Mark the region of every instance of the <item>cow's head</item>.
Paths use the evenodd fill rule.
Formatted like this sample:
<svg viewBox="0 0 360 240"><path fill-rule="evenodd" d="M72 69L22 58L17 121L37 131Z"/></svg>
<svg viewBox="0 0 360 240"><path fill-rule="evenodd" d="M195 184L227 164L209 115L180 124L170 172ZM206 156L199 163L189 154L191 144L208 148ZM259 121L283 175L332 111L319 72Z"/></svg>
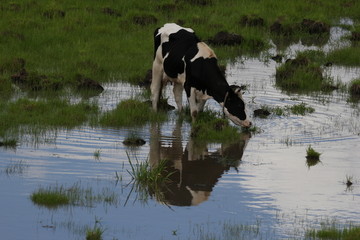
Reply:
<svg viewBox="0 0 360 240"><path fill-rule="evenodd" d="M245 104L241 94L242 88L240 87L235 85L231 85L228 91L224 100L223 107L223 111L226 117L227 117L233 122L237 125L239 125L247 128L251 126L251 123L247 118L245 111Z"/></svg>

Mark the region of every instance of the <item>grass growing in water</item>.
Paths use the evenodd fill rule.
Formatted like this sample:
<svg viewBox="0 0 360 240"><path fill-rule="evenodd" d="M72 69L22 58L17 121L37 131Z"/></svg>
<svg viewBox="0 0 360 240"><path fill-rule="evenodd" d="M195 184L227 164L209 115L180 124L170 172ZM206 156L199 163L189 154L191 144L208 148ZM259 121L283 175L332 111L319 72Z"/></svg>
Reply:
<svg viewBox="0 0 360 240"><path fill-rule="evenodd" d="M146 200L148 196L152 196L155 194L156 197L160 202L162 199L161 189L170 181L170 176L174 173L167 171L167 161L169 160L164 159L160 160L157 164L152 166L148 160L140 163L136 157L134 163L128 154L128 160L131 167L130 172L128 169L128 172L133 179L135 188L138 193L140 193L141 200Z"/></svg>
<svg viewBox="0 0 360 240"><path fill-rule="evenodd" d="M165 121L167 117L166 113L162 112L154 112L147 103L138 100L132 99L128 99L130 100L125 100L119 103L117 107L114 110L104 114L100 119L100 125L105 126L117 127L126 126L138 126L143 125L149 122L158 122Z"/></svg>
<svg viewBox="0 0 360 240"><path fill-rule="evenodd" d="M195 122L193 123L191 136L197 140L218 141L232 141L236 140L240 138L240 132L238 127L232 126L229 124L229 120L224 118L220 118L220 114L214 111L208 110L204 110L203 112L199 113Z"/></svg>
<svg viewBox="0 0 360 240"><path fill-rule="evenodd" d="M86 240L102 240L103 238L102 236L105 231L101 226L97 226L101 223L100 222L99 220L95 220L95 223L93 228L87 228L86 233Z"/></svg>
<svg viewBox="0 0 360 240"><path fill-rule="evenodd" d="M319 160L321 153L318 152L314 150L311 146L310 144L306 151L307 155L306 157L309 161L309 159L312 160Z"/></svg>
<svg viewBox="0 0 360 240"><path fill-rule="evenodd" d="M327 225L329 224L322 224L321 229L317 230L313 229L306 232L306 239L313 239L340 240L353 240L360 239L360 227L358 226L351 226L342 228L342 229L335 226L335 224Z"/></svg>
<svg viewBox="0 0 360 240"><path fill-rule="evenodd" d="M111 205L116 205L118 202L118 197L114 192L107 188L103 188L100 192L97 193L90 187L83 188L80 183L75 183L72 187L68 188L62 185L60 186L58 185L46 187L41 187L36 191L31 194L30 198L33 202L35 204L49 208L55 208L60 207L65 205L78 206L92 207L94 204L102 202Z"/></svg>
<svg viewBox="0 0 360 240"><path fill-rule="evenodd" d="M350 66L360 66L360 45L357 46L355 45L352 46L335 50L328 53L326 57L328 62L331 62L337 65Z"/></svg>
<svg viewBox="0 0 360 240"><path fill-rule="evenodd" d="M295 59L288 60L282 65L276 69L276 85L285 91L290 92L295 92L304 93L316 91L321 91L331 89L331 83L329 78L323 76L323 72L321 68L322 63L318 61L322 57L314 57L313 51L304 51L306 52L299 53Z"/></svg>
<svg viewBox="0 0 360 240"><path fill-rule="evenodd" d="M303 103L295 104L290 106L280 107L279 106L275 107L265 106L266 105L261 106L261 109L265 110L279 116L289 116L290 114L301 115L303 116L309 113L313 113L315 110L315 109L309 106L306 105L308 104L301 102Z"/></svg>
<svg viewBox="0 0 360 240"><path fill-rule="evenodd" d="M46 130L46 128L59 128L57 127L72 128L82 124L87 120L89 115L96 114L98 111L98 107L92 104L81 102L77 104L71 104L66 100L55 99L49 100L38 100L38 101L26 99L20 99L5 105L0 103L0 136L4 136L10 129L17 129L21 126L27 126L29 132L34 131L38 128L41 129Z"/></svg>
<svg viewBox="0 0 360 240"><path fill-rule="evenodd" d="M67 190L64 187L60 186L62 187L55 186L57 187L41 188L32 194L31 195L30 197L33 202L38 205L43 206L50 208L54 208L59 207L63 205L67 205L70 204L70 197Z"/></svg>

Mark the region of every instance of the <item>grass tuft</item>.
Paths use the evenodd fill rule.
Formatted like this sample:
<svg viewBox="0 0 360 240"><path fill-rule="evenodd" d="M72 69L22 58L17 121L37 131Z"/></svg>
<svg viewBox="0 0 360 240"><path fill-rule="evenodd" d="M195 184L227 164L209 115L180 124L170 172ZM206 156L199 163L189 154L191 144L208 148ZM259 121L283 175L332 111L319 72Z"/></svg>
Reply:
<svg viewBox="0 0 360 240"><path fill-rule="evenodd" d="M89 187L82 187L80 183L76 183L68 189L64 185L58 186L60 185L50 186L45 188L41 187L36 191L31 194L30 198L34 204L35 204L49 208L56 208L67 205L74 206L78 206L93 207L94 204L99 203L105 203L111 205L116 205L118 202L118 196L114 192L107 188L102 189L98 192L94 192L93 188Z"/></svg>
<svg viewBox="0 0 360 240"><path fill-rule="evenodd" d="M191 137L192 137L198 140L215 141L232 141L236 140L240 138L240 132L238 127L232 126L230 125L228 120L224 118L220 118L220 113L210 110L206 110L198 114L196 121L193 123L192 128Z"/></svg>
<svg viewBox="0 0 360 240"><path fill-rule="evenodd" d="M59 187L57 186L53 188L52 187L46 188L41 188L37 191L33 193L30 197L33 202L38 205L43 206L50 208L56 208L63 205L68 205L70 202L70 198L66 191L63 187Z"/></svg>
<svg viewBox="0 0 360 240"><path fill-rule="evenodd" d="M119 103L117 107L112 111L105 113L100 119L100 125L105 126L115 127L128 126L138 126L143 125L149 122L160 122L165 121L167 117L166 113L162 112L155 112L151 109L147 103L143 102L133 99L128 99L130 100L125 100Z"/></svg>
<svg viewBox="0 0 360 240"><path fill-rule="evenodd" d="M312 160L319 160L321 153L318 152L314 150L311 146L310 144L306 151L307 155L306 157L309 161L309 159Z"/></svg>
<svg viewBox="0 0 360 240"><path fill-rule="evenodd" d="M323 62L323 58L320 53L318 55L313 51L306 51L304 52L300 52L295 59L289 59L283 64L276 69L276 85L286 92L292 92L305 93L317 91L326 91L333 90L337 86L332 86L331 81L327 76L323 76L323 71L321 67Z"/></svg>
<svg viewBox="0 0 360 240"><path fill-rule="evenodd" d="M306 239L311 239L342 240L353 240L360 239L360 227L358 226L354 226L350 225L349 227L339 228L334 225L336 224L322 224L321 229L317 230L316 229L308 230L307 229L306 235Z"/></svg>
<svg viewBox="0 0 360 240"><path fill-rule="evenodd" d="M131 168L128 172L133 179L135 188L137 192L139 192L142 199L143 200L147 199L148 196L152 196L155 194L156 198L160 201L162 201L161 189L170 181L170 176L174 173L168 171L167 164L168 160L164 159L159 161L156 165L151 165L149 161L139 162L137 158L135 158L135 163L131 160L128 154L128 160Z"/></svg>

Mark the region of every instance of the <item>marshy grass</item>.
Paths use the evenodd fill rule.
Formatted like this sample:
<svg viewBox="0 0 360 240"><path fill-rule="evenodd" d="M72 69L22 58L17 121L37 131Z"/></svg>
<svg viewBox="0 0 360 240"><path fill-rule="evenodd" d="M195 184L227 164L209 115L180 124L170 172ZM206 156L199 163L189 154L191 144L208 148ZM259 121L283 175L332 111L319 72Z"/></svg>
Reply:
<svg viewBox="0 0 360 240"><path fill-rule="evenodd" d="M146 102L142 102L138 100L134 99L129 99L121 102L117 105L116 109L106 113L101 117L99 121L100 125L105 126L115 127L130 126L140 126L145 124L149 122L159 122L166 121L167 117L166 113L162 112L154 112Z"/></svg>
<svg viewBox="0 0 360 240"><path fill-rule="evenodd" d="M124 145L132 147L136 147L144 145L147 142L141 138L140 137L137 133L133 132L130 132L123 142Z"/></svg>
<svg viewBox="0 0 360 240"><path fill-rule="evenodd" d="M0 136L5 136L8 131L12 129L19 129L20 126L27 126L27 131L32 132L33 130L42 129L44 130L58 128L72 128L86 122L90 116L98 114L98 108L96 105L85 102L81 102L76 104L72 104L68 101L59 99L41 100L33 100L21 98L14 102L11 102L7 104L1 104L0 115Z"/></svg>
<svg viewBox="0 0 360 240"><path fill-rule="evenodd" d="M352 67L356 67L360 66L360 45L358 44L359 45L354 45L347 47L334 50L328 53L326 57L327 61L337 65Z"/></svg>
<svg viewBox="0 0 360 240"><path fill-rule="evenodd" d="M102 240L103 238L103 233L106 231L100 226L100 222L99 220L95 220L95 223L93 227L91 228L87 228L86 231L86 240Z"/></svg>
<svg viewBox="0 0 360 240"><path fill-rule="evenodd" d="M47 75L51 74L60 75L65 79L71 79L75 73L86 75L104 82L110 78L130 81L144 75L146 71L151 65L153 47L152 36L154 29L166 22L176 21L194 29L202 39L208 39L218 32L223 30L240 34L244 37L244 41L238 48L226 47L217 47L216 51L219 58L226 62L228 58L233 58L244 52L252 52L258 48L263 49L267 47L270 25L281 17L283 25L298 23L307 18L333 23L342 17L357 18L360 10L358 4L347 4L337 1L328 1L322 0L315 3L310 2L266 1L259 3L249 0L243 1L240 8L238 2L229 0L225 1L215 0L211 1L180 1L176 4L165 0L149 2L142 0L135 3L124 1L117 2L105 1L93 3L87 2L75 2L67 0L61 2L51 3L44 1L37 2L25 1L1 1L0 6L1 11L0 24L0 44L8 46L0 51L0 65L10 57L23 57L30 71L37 71L41 74ZM263 19L263 23L258 25L241 23L244 16L253 16ZM3 76L9 76L8 71L3 71ZM215 9L218 14L213 14ZM201 2L206 4L195 4Z"/></svg>
<svg viewBox="0 0 360 240"><path fill-rule="evenodd" d="M313 113L316 110L312 107L307 105L306 103L302 102L303 103L295 104L294 105L279 107L281 106L271 107L266 105L262 105L261 108L261 109L269 112L275 114L273 115L282 116L288 116L291 114L304 116L304 115Z"/></svg>
<svg viewBox="0 0 360 240"><path fill-rule="evenodd" d="M35 192L31 194L30 198L33 202L34 203L40 206L44 206L48 208L56 208L61 206L70 204L71 198L71 194L70 196L69 191L62 186L54 186L56 187L41 188L39 189Z"/></svg>
<svg viewBox="0 0 360 240"><path fill-rule="evenodd" d="M352 186L354 181L353 179L354 179L352 175L346 175L346 179L345 183L348 188Z"/></svg>
<svg viewBox="0 0 360 240"><path fill-rule="evenodd" d="M307 51L303 52L299 52L295 59L288 60L283 64L276 68L276 85L283 90L287 92L307 93L319 91L326 91L333 90L332 80L328 77L323 75L322 65L322 61L323 57L319 56L314 57L314 51Z"/></svg>
<svg viewBox="0 0 360 240"><path fill-rule="evenodd" d="M307 155L306 156L307 160L311 160L315 161L320 159L320 157L321 153L318 152L311 147L311 145L309 145L306 151Z"/></svg>
<svg viewBox="0 0 360 240"><path fill-rule="evenodd" d="M306 239L331 240L353 240L360 239L360 226L356 226L350 225L348 227L344 227L342 228L335 225L337 224L331 223L333 224L326 223L328 224L323 224L321 225L321 229L315 229L307 230L306 235Z"/></svg>
<svg viewBox="0 0 360 240"><path fill-rule="evenodd" d="M102 149L96 149L93 154L95 160L100 160L101 150Z"/></svg>
<svg viewBox="0 0 360 240"><path fill-rule="evenodd" d="M132 178L133 186L139 195L141 201L146 201L149 196L155 196L158 201L162 202L163 197L161 189L167 186L165 185L170 182L170 176L174 173L168 171L167 162L169 161L165 159L160 160L156 165L152 165L148 160L140 162L135 156L135 160L131 160L130 156L128 154L128 160L131 168L128 172Z"/></svg>
<svg viewBox="0 0 360 240"><path fill-rule="evenodd" d="M229 124L229 120L221 117L220 113L207 109L197 115L196 121L192 124L192 128L191 137L197 140L210 141L232 141L236 140L240 138L241 131L240 131L239 127L236 127Z"/></svg>
<svg viewBox="0 0 360 240"><path fill-rule="evenodd" d="M2 141L0 141L0 147L9 148L13 148L14 150L17 146L18 142L16 139L5 139Z"/></svg>
<svg viewBox="0 0 360 240"><path fill-rule="evenodd" d="M352 96L360 98L360 79L356 79L352 81L351 82L349 88L350 93Z"/></svg>
<svg viewBox="0 0 360 240"><path fill-rule="evenodd" d="M110 205L117 205L119 200L118 199L118 195L110 189L106 188L100 189L102 190L96 193L92 187L82 187L80 183L76 183L70 187L66 187L63 185L57 185L46 187L41 187L30 195L30 198L34 204L45 207L50 208L57 208L63 206L74 206L93 207L95 204L102 203Z"/></svg>

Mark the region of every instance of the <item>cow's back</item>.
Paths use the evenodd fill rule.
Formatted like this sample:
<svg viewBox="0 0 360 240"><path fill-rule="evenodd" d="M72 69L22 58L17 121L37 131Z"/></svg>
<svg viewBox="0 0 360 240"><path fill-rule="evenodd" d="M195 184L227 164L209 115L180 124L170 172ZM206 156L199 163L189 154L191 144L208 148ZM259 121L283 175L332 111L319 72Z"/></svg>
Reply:
<svg viewBox="0 0 360 240"><path fill-rule="evenodd" d="M168 77L173 78L177 78L178 75L184 73L185 67L184 60L185 56L195 56L198 50L197 47L197 43L200 41L192 29L188 28L184 28L179 26L175 24L166 24L161 28L157 29L154 36L155 48L155 58L163 63L164 71Z"/></svg>

